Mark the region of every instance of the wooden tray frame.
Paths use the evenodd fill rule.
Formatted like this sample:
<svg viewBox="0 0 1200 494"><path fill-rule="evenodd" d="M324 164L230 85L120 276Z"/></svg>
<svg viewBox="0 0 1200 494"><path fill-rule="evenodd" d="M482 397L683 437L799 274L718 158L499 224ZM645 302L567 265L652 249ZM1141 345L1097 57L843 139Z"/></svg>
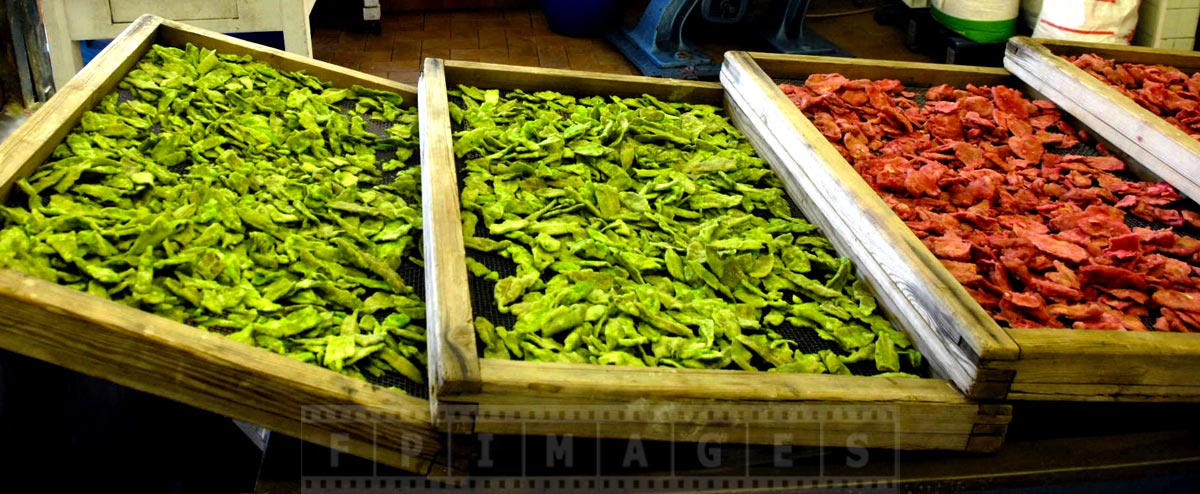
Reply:
<svg viewBox="0 0 1200 494"><path fill-rule="evenodd" d="M800 111L778 89L773 78L802 80L812 73L838 72L851 78L891 78L913 86L983 84L1005 84L1034 95L1038 93L1003 69L743 52L727 52L721 78L737 106L752 116L748 132L760 136L786 155L788 167L814 201L839 205L825 210L834 227L857 233L864 250L873 255L904 294L923 308L923 315L936 327L944 348L958 356L950 374L968 376L953 381L971 397L992 399L1088 401L1200 401L1200 336L1179 333L1001 328L966 291Z"/></svg>
<svg viewBox="0 0 1200 494"><path fill-rule="evenodd" d="M564 91L575 94L652 95L666 100L724 104L728 97L718 84L427 59L419 84L421 120L426 259L431 388L438 428L455 432L567 434L584 436L670 440L708 440L775 444L781 441L805 445L840 444L865 428L861 423L823 419L832 416L872 415L892 422L894 429L866 440L868 447L992 451L1000 446L1012 413L1009 405L981 405L965 398L944 380L793 374L715 370L622 367L479 359L468 288L457 181L446 86L464 84L487 88ZM798 204L807 215L812 203L801 200ZM770 161L774 155L759 151Z"/></svg>
<svg viewBox="0 0 1200 494"><path fill-rule="evenodd" d="M1200 141L1190 136L1111 87L1060 57L1094 53L1118 62L1169 65L1189 73L1200 72L1200 53L1175 51L1150 48L1015 37L1009 40L1004 60L1007 69L1074 116L1101 137L1194 200L1200 203Z"/></svg>
<svg viewBox="0 0 1200 494"><path fill-rule="evenodd" d="M425 474L451 473L442 453L448 441L432 428L430 402L321 368L75 290L9 270L0 270L0 347L70 369L241 420L405 470ZM0 146L0 201L17 180L32 173L101 98L110 93L154 43L180 47L188 43L226 53L250 55L281 70L300 70L344 88L354 84L401 93L410 105L416 101L414 88L147 14L133 23Z"/></svg>

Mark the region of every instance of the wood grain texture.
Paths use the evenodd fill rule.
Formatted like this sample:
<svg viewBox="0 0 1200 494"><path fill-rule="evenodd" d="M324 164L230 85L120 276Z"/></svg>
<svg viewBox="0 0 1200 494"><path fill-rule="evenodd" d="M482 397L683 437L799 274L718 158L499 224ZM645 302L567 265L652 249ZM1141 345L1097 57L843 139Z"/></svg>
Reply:
<svg viewBox="0 0 1200 494"><path fill-rule="evenodd" d="M1091 53L1123 63L1131 63L1173 66L1186 72L1193 72L1200 71L1200 53L1192 51L1168 50L1138 46L1095 43L1047 39L1035 39L1024 37L1011 38L1016 40L1018 44L1037 44L1045 47L1052 53L1059 56L1078 56L1084 54Z"/></svg>
<svg viewBox="0 0 1200 494"><path fill-rule="evenodd" d="M551 397L564 397L631 400L645 397L714 400L841 402L905 402L979 406L957 392L945 380L824 375L697 369L647 368L624 366L602 366L586 364L558 364L490 359L480 359L482 383L479 398L485 395L503 397L541 395ZM750 379L755 385L746 385Z"/></svg>
<svg viewBox="0 0 1200 494"><path fill-rule="evenodd" d="M770 56L768 65L784 72L784 76L770 75L757 65L758 54L728 51L720 78L729 91L733 106L746 115L746 133L769 143L787 173L781 174L799 190L792 196L808 197L801 204L806 214L827 224L822 227L849 236L850 249L858 254L860 269L874 271L880 298L910 316L913 340L939 375L954 382L961 391L990 392L994 390L972 387L981 361L1016 359L1019 350L1009 337L944 269L929 269L940 263L803 114L777 88L774 77L804 79L815 70L873 78L894 77L884 62L799 56ZM967 77L978 73L987 80L1006 80L994 69L952 67L946 71L954 77ZM904 74L913 84L930 85L936 82L937 65ZM986 399L999 396L975 395ZM791 59L791 68L782 68Z"/></svg>
<svg viewBox="0 0 1200 494"><path fill-rule="evenodd" d="M948 404L933 406L927 403L874 401L820 401L804 402L685 400L645 397L634 400L603 401L584 396L539 400L539 407L528 407L524 397L493 395L488 403L480 404L476 424L476 431L505 434L519 431L614 438L631 438L696 442L822 445L836 444L843 438L858 436L879 447L907 449L967 449L971 441L984 438L1003 439L1012 410Z"/></svg>
<svg viewBox="0 0 1200 494"><path fill-rule="evenodd" d="M1072 331L1056 329L1013 329L1011 334L1022 350L1021 360L1014 362L998 362L996 367L1009 366L1015 370L1014 388L1029 390L1031 385L1080 385L1080 389L1088 389L1092 384L1131 390L1138 386L1140 394L1160 386L1164 393L1174 396L1190 391L1193 396L1200 387L1200 335L1156 332Z"/></svg>
<svg viewBox="0 0 1200 494"><path fill-rule="evenodd" d="M1128 402L1200 402L1200 386L1170 386L1103 384L1060 384L1014 383L1009 393L1010 400L1051 401Z"/></svg>
<svg viewBox="0 0 1200 494"><path fill-rule="evenodd" d="M943 83L1006 84L1030 94L1053 95L1056 87L1034 87L1002 75L1004 70L949 67L943 75L939 66L921 66L919 70L893 71L888 62L824 59L817 57L729 53L721 75L736 106L748 114L750 132L762 133L767 141L777 142L780 153L795 162L795 176L808 181L805 192L838 207L826 208L852 232L879 232L880 236L864 235L859 238L911 301L923 307L939 331L935 338L915 340L922 352L937 354L938 348L926 349L931 339L945 338L947 349L964 348L978 353L965 352L953 362L974 364L968 381L950 378L970 396L1021 399L1099 401L1129 400L1146 401L1195 401L1200 380L1200 337L1193 334L1074 330L1053 328L1033 329L1000 328L924 246L774 84L771 77L800 79L819 71L843 73L849 77L892 78L923 86ZM1151 166L1143 166L1132 153L1122 153L1139 172L1158 180ZM952 373L939 358L930 358L933 368ZM1080 128L1091 129L1083 116L1077 115Z"/></svg>
<svg viewBox="0 0 1200 494"><path fill-rule="evenodd" d="M787 150L799 145L794 141L783 143L776 139L774 133L751 131L745 134L781 178L790 196L807 219L820 227L841 254L851 258L864 280L886 280L882 286L874 281L868 281L872 292L895 325L911 335L915 346L919 349L936 376L953 380L965 389L973 389L978 392L989 391L970 387L978 378L973 374L977 367L971 358L946 345L936 332L930 316L921 306L913 304L901 284L891 284L897 279L889 266L877 261L871 252L872 241L864 241L854 229L844 224L837 215L838 209L822 201L820 195L811 193L813 184L805 170L796 168L793 162L783 157ZM752 130L758 124L742 110L754 104L741 101L738 91L731 91L726 106L735 124ZM992 397L985 394L972 394L977 397Z"/></svg>
<svg viewBox="0 0 1200 494"><path fill-rule="evenodd" d="M471 369L473 389L435 389L435 419L440 429L498 433L570 433L584 436L625 437L633 433L667 440L673 424L690 426L689 439L712 433L769 444L778 433L796 432L790 444L820 445L820 427L812 419L803 424L758 423L748 429L746 419L681 418L684 412L759 413L775 411L796 416L821 408L850 413L891 412L888 425L839 422L824 424L827 433L886 432L877 438L881 447L966 450L974 437L1001 437L1011 417L1011 409L978 404L966 398L945 380L658 368L646 368L478 359L466 279L447 283L442 276L429 293L464 301L455 305L439 303L429 319L457 321L458 325L430 324L430 338L442 347L431 351L431 361L440 366L436 380L465 382L460 369ZM648 94L667 100L722 105L728 94L717 84L462 62L427 61L420 88L422 112L449 112L444 88L461 84L494 89L552 90L583 96L595 94L629 96ZM432 251L437 258L437 270L464 269L466 252L461 235L458 199L448 117L422 114L426 201L426 259L428 270ZM433 243L429 225L443 225L456 231L447 243ZM448 357L446 339L454 339L457 348L472 347ZM603 414L648 413L632 421ZM763 157L771 157L763 142L752 142ZM826 230L827 236L844 235L844 230ZM838 245L851 246L858 241L849 237ZM462 340L441 333L462 332ZM559 411L571 416L546 416ZM444 132L445 138L425 133ZM868 278L873 287L881 280Z"/></svg>
<svg viewBox="0 0 1200 494"><path fill-rule="evenodd" d="M349 453L371 458L377 446L380 460L400 468L425 473L437 459L443 439L430 428L428 402L280 355L46 281L7 270L0 270L0 347L87 374L204 409L262 425L270 429L332 446L344 444ZM313 414L312 410L369 413L372 418L355 419L345 414ZM334 434L349 434L349 441L336 440Z"/></svg>
<svg viewBox="0 0 1200 494"><path fill-rule="evenodd" d="M428 402L260 349L61 286L0 269L0 347L130 387L246 421L410 471L428 473L441 459L442 436L433 430ZM355 84L402 93L414 105L413 88L155 17L142 16L117 38L90 64L0 146L0 201L17 180L32 173L90 109L112 90L154 42L177 47L187 42L226 53L249 54L282 70L301 70L344 87ZM313 415L311 406L357 411L369 415L363 420Z"/></svg>
<svg viewBox="0 0 1200 494"><path fill-rule="evenodd" d="M427 283L426 295L428 332L431 336L428 343L430 370L430 397L435 400L458 394L474 392L479 388L480 372L469 290L460 212L456 169L447 95L447 81L443 60L426 58L419 84L420 97L419 122L421 135L422 187L425 268Z"/></svg>
<svg viewBox="0 0 1200 494"><path fill-rule="evenodd" d="M1018 37L1009 40L1004 61L1006 67L1028 84L1077 118L1097 135L1110 143L1150 172L1156 178L1169 182L1191 199L1200 201L1200 142L1101 81L1058 56L1092 52L1122 62L1153 64L1169 64L1184 70L1200 71L1200 54L1142 48L1080 43L1061 43Z"/></svg>
<svg viewBox="0 0 1200 494"><path fill-rule="evenodd" d="M1012 84L1016 79L1005 70L997 68L881 60L873 60L778 54L772 53L751 52L744 55L752 58L761 69L772 77L780 79L797 79L802 81L812 74L825 73L839 73L851 79L868 78L878 78L896 79L909 86L932 86L942 84L964 86L969 83L978 85L987 84Z"/></svg>
<svg viewBox="0 0 1200 494"><path fill-rule="evenodd" d="M668 81L647 77L532 67L517 67L506 65L451 61L446 61L445 66L446 79L453 85L462 84L482 87L520 89L528 91L540 91L545 90L584 95L597 94L636 97L647 94L663 100L721 105L723 92L718 84L694 81L674 80Z"/></svg>

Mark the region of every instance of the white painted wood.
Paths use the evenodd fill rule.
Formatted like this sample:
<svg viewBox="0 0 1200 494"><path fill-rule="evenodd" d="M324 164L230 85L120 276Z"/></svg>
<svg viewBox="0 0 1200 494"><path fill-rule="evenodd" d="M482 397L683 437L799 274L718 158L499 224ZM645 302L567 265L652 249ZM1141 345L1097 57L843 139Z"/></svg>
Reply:
<svg viewBox="0 0 1200 494"><path fill-rule="evenodd" d="M47 36L53 72L56 86L61 87L83 67L78 42L84 40L113 39L142 13L153 13L169 19L180 20L197 27L227 33L274 31L283 31L285 50L299 55L312 57L311 34L308 16L317 0L176 0L169 2L158 0L42 0L43 20Z"/></svg>
<svg viewBox="0 0 1200 494"><path fill-rule="evenodd" d="M763 129L786 129L786 122L774 122L764 113L753 116L753 108L762 108L761 103L750 102L755 96L744 96L748 88L731 84L731 77L723 73L722 83L728 88L727 104L731 118L759 153L771 166L781 178L787 192L807 219L820 227L834 245L838 252L853 259L861 272L855 274L861 279L878 280L895 286L883 286L873 281L873 294L891 317L893 324L913 336L912 341L925 358L936 377L953 381L957 388L966 392L976 381L977 367L972 359L958 350L958 338L946 338L936 330L936 317L923 308L914 305L908 297L914 295L906 289L903 277L895 274L895 266L903 265L903 261L892 259L883 260L876 257L879 253L871 249L871 244L859 238L859 233L866 233L842 222L837 214L824 214L829 209L817 195L808 193L819 187L811 176L816 171L812 165L807 166L786 151L803 145L804 139L797 134L791 135L793 140L787 144L780 142L776 132L768 132Z"/></svg>
<svg viewBox="0 0 1200 494"><path fill-rule="evenodd" d="M68 33L68 19L65 6L63 1L46 0L42 2L42 18L45 31L53 76L56 88L61 89L82 66L82 60L79 48ZM108 14L106 5L104 14ZM101 14L93 11L94 15Z"/></svg>
<svg viewBox="0 0 1200 494"><path fill-rule="evenodd" d="M1106 84L1087 75L1031 38L1018 37L1010 40L1004 60L1005 68L1083 123L1097 136L1108 142L1160 179L1172 183L1183 195L1200 202L1200 142L1164 120L1138 105Z"/></svg>
<svg viewBox="0 0 1200 494"><path fill-rule="evenodd" d="M952 381L958 389L968 392L978 381L981 354L990 354L995 342L984 342L987 333L977 328L996 324L980 309L973 312L951 300L969 300L969 295L950 291L963 289L923 268L928 262L915 260L924 249L907 228L879 198L867 205L862 199L875 196L848 166L840 173L831 168L824 153L834 152L807 120L792 120L788 115L797 113L768 76L741 52L726 53L720 77L741 129L783 179L787 191L807 218L826 232L840 232L829 237L839 252L852 258L863 273L879 283L874 286L879 302L901 323L938 377Z"/></svg>
<svg viewBox="0 0 1200 494"><path fill-rule="evenodd" d="M220 19L234 19L238 17L238 0L212 0L185 2L163 2L155 0L108 0L112 14L111 18L112 22L125 23L131 22L141 15L147 13L170 19L182 21Z"/></svg>
<svg viewBox="0 0 1200 494"><path fill-rule="evenodd" d="M280 7L282 15L285 51L312 58L311 29L309 19L309 15L316 0L280 0Z"/></svg>

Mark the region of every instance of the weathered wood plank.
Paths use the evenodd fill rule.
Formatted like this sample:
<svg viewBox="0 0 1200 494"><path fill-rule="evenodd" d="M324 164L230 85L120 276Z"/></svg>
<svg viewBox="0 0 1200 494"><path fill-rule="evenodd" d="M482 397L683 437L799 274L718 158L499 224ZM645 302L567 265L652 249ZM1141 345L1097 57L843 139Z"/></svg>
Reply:
<svg viewBox="0 0 1200 494"><path fill-rule="evenodd" d="M1014 383L1009 395L1012 400L1051 401L1140 402L1200 402L1200 386L1167 386L1145 385L1097 384L1060 384Z"/></svg>
<svg viewBox="0 0 1200 494"><path fill-rule="evenodd" d="M1200 71L1200 54L1193 51L1165 50L1163 49L1128 45L1120 45L1059 40L1022 38L1021 42L1032 41L1047 48L1054 54L1060 56L1077 56L1089 53L1093 53L1103 57L1126 63L1153 64L1173 66L1186 72Z"/></svg>
<svg viewBox="0 0 1200 494"><path fill-rule="evenodd" d="M1011 339L946 271L926 268L939 262L813 125L776 87L773 77L757 66L756 54L728 52L722 72L722 80L739 110L748 114L746 131L776 144L770 147L781 156L801 195L809 196L835 230L852 233L864 256L874 261L861 263L877 270L889 281L876 286L899 304L902 299L910 302L912 311L933 330L913 338L920 349L929 354L931 363L962 390L970 390L981 359L1013 360L1019 351ZM890 73L867 62L795 56L793 66L784 77L804 78L810 67L833 72L849 72L857 76L880 78ZM922 84L932 83L928 68L912 77L924 77ZM978 69L987 77L1000 77L995 69ZM778 67L787 58L770 57Z"/></svg>
<svg viewBox="0 0 1200 494"><path fill-rule="evenodd" d="M447 97L447 82L442 59L427 59L419 84L421 99L419 119L422 139L422 183L426 277L429 282L426 295L429 339L428 345L431 379L431 397L435 399L478 391L480 374L473 315L470 300L458 195L457 177Z"/></svg>
<svg viewBox="0 0 1200 494"><path fill-rule="evenodd" d="M811 74L828 73L839 73L851 79L869 78L876 79L886 78L898 80L909 86L933 86L943 84L962 86L969 84L1012 84L1017 81L1008 71L997 68L881 60L873 60L752 52L745 55L752 58L761 69L775 79L793 79L803 81Z"/></svg>
<svg viewBox="0 0 1200 494"><path fill-rule="evenodd" d="M428 402L254 347L49 282L7 270L0 270L0 347L113 382L219 413L266 426L270 429L335 446L331 434L349 434L348 453L371 458L375 447L384 452L389 464L424 473L437 458L442 439L429 428ZM388 420L352 420L339 421L305 418L305 406L349 406L384 416ZM412 452L412 444L422 445Z"/></svg>
<svg viewBox="0 0 1200 494"><path fill-rule="evenodd" d="M1069 54L1084 53L1100 47L1086 44L1059 44L1043 45L1029 38L1017 37L1009 41L1004 62L1006 67L1028 84L1077 118L1097 135L1110 142L1159 179L1169 182L1191 199L1200 201L1200 142L1109 86L1063 59L1054 50L1062 48ZM1120 49L1109 47L1098 52L1121 62L1156 63L1178 62L1185 67L1200 67L1200 56L1143 49Z"/></svg>
<svg viewBox="0 0 1200 494"><path fill-rule="evenodd" d="M1127 385L1144 386L1166 386L1200 388L1200 335L1154 332L1094 331L1077 331L1058 329L1014 329L1010 332L1022 351L1021 360L1013 362L995 362L997 368L1007 367L1015 370L1014 389L1026 389L1032 384L1081 385L1081 390L1092 384L1119 387Z"/></svg>
<svg viewBox="0 0 1200 494"><path fill-rule="evenodd" d="M815 195L808 192L814 185L808 179L805 170L791 166L794 162L781 157L778 151L796 147L795 142L781 143L770 132L746 132L747 138L776 169L791 197L807 218L826 232L846 232L828 236L839 252L851 258L860 271L864 273L863 279L889 281L878 288L871 282L872 290L880 304L890 314L899 315L890 318L893 323L915 337L913 341L937 376L947 378L968 390L976 381L977 366L971 356L958 351L958 347L948 345L933 329L932 316L920 306L912 303L902 281L887 264L876 261L871 252L871 242L863 240L852 227L845 226L836 215L837 208L828 207ZM729 97L728 110L735 124L748 129L760 124L746 115L742 108L748 108L752 104L743 102L734 91ZM1003 397L979 394L971 395L984 398ZM989 390L974 388L982 393Z"/></svg>
<svg viewBox="0 0 1200 494"><path fill-rule="evenodd" d="M694 399L713 399L763 401L810 401L921 402L978 406L958 393L946 380L801 374L695 369L649 368L625 366L601 366L585 364L558 364L490 359L481 359L482 394L501 396L530 395L635 399L644 397ZM749 378L754 382L753 386L746 385Z"/></svg>
<svg viewBox="0 0 1200 494"><path fill-rule="evenodd" d="M647 77L575 71L535 67L522 67L518 71L512 66L483 63L455 61L445 64L446 79L454 83L484 87L522 89L528 91L556 91L574 94L597 94L636 97L646 94L665 100L720 105L723 92L717 84L682 80L665 81Z"/></svg>

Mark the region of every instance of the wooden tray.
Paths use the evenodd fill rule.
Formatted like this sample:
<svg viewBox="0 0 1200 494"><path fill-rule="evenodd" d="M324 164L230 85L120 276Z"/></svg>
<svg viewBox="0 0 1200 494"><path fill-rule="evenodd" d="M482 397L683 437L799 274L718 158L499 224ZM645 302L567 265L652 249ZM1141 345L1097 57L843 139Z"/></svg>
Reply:
<svg viewBox="0 0 1200 494"><path fill-rule="evenodd" d="M175 400L420 474L441 472L443 437L432 429L429 402L242 343L75 290L8 270L0 270L0 347L133 388ZM415 92L411 87L153 16L143 16L133 23L97 57L0 146L0 200L4 199L15 181L32 173L81 119L81 115L110 93L154 43L180 47L188 43L230 54L248 54L283 71L300 70L344 88L354 84L397 92L415 104Z"/></svg>
<svg viewBox="0 0 1200 494"><path fill-rule="evenodd" d="M1087 400L1200 401L1200 336L1180 333L1001 328L954 278L815 127L776 86L775 79L805 79L809 74L836 72L851 78L896 78L908 86L1005 84L1034 96L1038 93L1003 69L757 53L729 52L720 77L735 105L751 116L745 131L767 142L785 158L784 165L814 202L834 206L822 208L832 229L856 233L862 249L872 255L905 297L922 306L922 315L935 326L944 350L954 354L956 368L947 370L956 384L971 397L1043 400Z"/></svg>
<svg viewBox="0 0 1200 494"><path fill-rule="evenodd" d="M1173 66L1190 74L1200 71L1200 54L1149 48L1014 37L1009 41L1004 60L1005 68L1077 118L1094 132L1158 176L1172 184L1191 199L1200 202L1200 142L1119 92L1061 57L1093 53L1120 63L1159 64Z"/></svg>
<svg viewBox="0 0 1200 494"><path fill-rule="evenodd" d="M729 95L717 84L427 59L419 86L425 223L425 248L431 389L439 429L505 434L527 432L601 437L694 440L812 445L839 444L867 430L881 432L863 440L870 447L988 451L999 448L1012 413L1008 405L980 405L963 397L946 380L818 375L712 370L622 367L499 360L478 357L462 233L456 168L448 107L447 87L461 84L498 89L551 90L580 95L654 96L664 100L723 105ZM884 297L879 302L910 335L921 335L905 319L907 301ZM854 255L841 231L824 230L841 252ZM789 193L811 219L814 205L789 184ZM779 157L755 143L760 155L774 163ZM860 270L860 276L877 284L873 270ZM867 417L871 420L842 420L834 418ZM741 126L742 116L733 114L735 124ZM853 258L861 266L867 258Z"/></svg>

